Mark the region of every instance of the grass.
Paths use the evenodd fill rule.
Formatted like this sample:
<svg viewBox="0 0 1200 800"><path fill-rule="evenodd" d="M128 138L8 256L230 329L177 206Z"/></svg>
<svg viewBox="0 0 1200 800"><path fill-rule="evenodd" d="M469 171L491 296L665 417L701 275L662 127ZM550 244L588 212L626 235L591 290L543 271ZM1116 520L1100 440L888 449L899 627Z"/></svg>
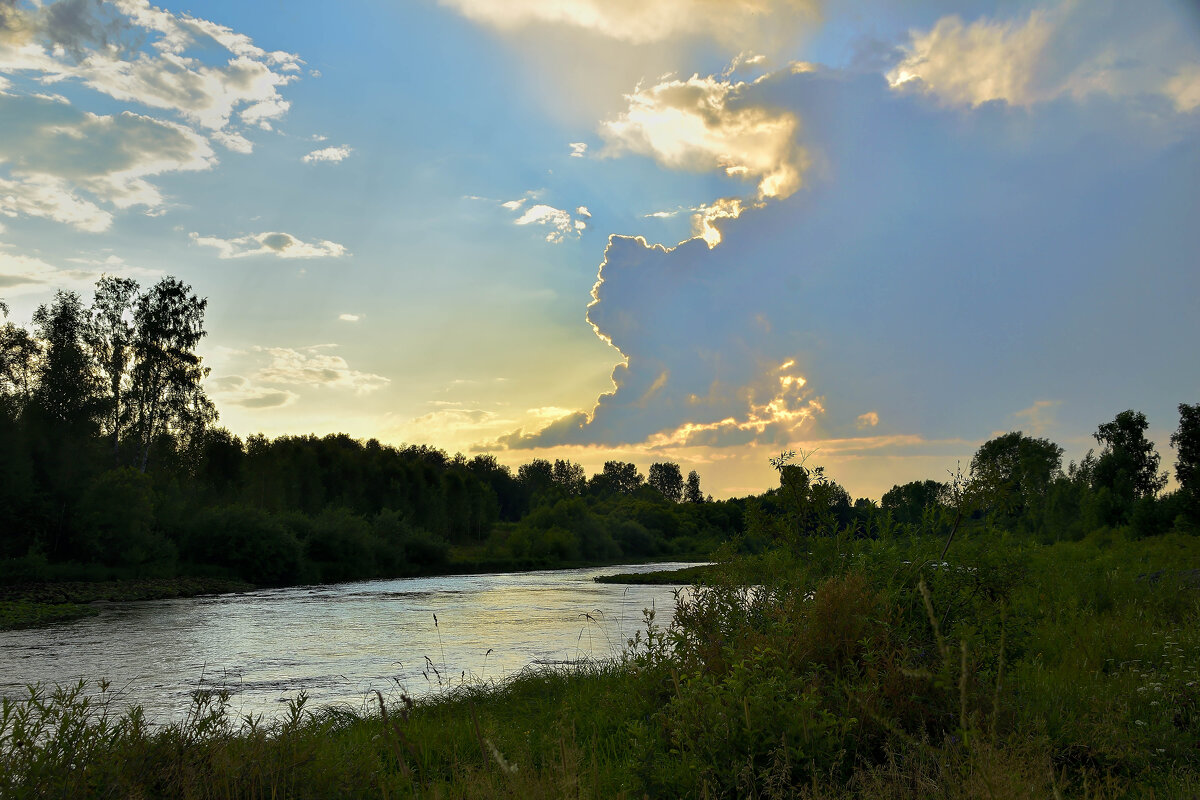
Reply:
<svg viewBox="0 0 1200 800"><path fill-rule="evenodd" d="M71 621L95 615L99 612L91 606L74 603L41 603L24 600L0 600L0 630L13 630L46 626L54 623Z"/></svg>
<svg viewBox="0 0 1200 800"><path fill-rule="evenodd" d="M664 570L641 573L622 573L594 578L594 582L609 584L677 585L688 585L700 582L711 582L717 573L708 565L698 565L670 570Z"/></svg>
<svg viewBox="0 0 1200 800"><path fill-rule="evenodd" d="M962 532L943 563L936 539L808 540L797 554L781 551L719 565L679 608L670 629L657 626L651 614L620 660L522 672L502 682L462 686L416 703L401 694L377 696L373 713L337 708L310 709L301 694L282 719L234 718L221 691L196 692L186 721L154 728L95 687L32 688L22 701L5 700L0 715L0 797L241 797L458 797L1042 798L1193 797L1200 793L1200 594L1187 575L1200 564L1200 538L1174 534L1140 542L1102 531L1080 542L1043 546L996 531Z"/></svg>
<svg viewBox="0 0 1200 800"><path fill-rule="evenodd" d="M97 614L98 610L87 604L99 601L131 601L161 599L243 591L249 590L253 586L241 581L207 578L153 578L90 582L81 581L24 583L0 586L0 631L36 627L79 619Z"/></svg>

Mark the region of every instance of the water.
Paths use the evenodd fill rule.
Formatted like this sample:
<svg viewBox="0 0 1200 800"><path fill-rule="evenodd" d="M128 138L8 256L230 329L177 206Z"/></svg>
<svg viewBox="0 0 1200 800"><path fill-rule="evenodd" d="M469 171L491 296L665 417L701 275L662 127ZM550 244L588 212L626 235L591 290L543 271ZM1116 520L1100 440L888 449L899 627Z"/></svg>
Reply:
<svg viewBox="0 0 1200 800"><path fill-rule="evenodd" d="M666 626L674 612L673 586L595 584L596 575L677 568L684 564L657 564L516 573L420 578L276 589L211 597L101 604L99 616L42 629L0 632L0 695L21 697L27 683L72 684L80 679L108 679L120 697L118 707L141 703L150 721L166 722L182 718L198 685L229 688L233 712L280 716L286 700L305 690L314 704L344 703L362 710L373 690L419 696L465 681L494 681L530 665L615 657L635 631L644 628L643 608L656 609L656 623Z"/></svg>

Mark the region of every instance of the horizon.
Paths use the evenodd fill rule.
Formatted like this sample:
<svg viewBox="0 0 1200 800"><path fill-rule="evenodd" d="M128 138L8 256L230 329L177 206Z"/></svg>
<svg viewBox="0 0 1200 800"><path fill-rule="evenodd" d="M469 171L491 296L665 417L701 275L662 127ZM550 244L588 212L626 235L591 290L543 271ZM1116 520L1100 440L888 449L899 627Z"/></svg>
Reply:
<svg viewBox="0 0 1200 800"><path fill-rule="evenodd" d="M12 3L0 3L0 295L21 325L60 288L79 292L85 305L100 274L135 277L145 288L169 273L209 300L202 353L221 426L240 436L333 434L492 456L512 467L538 458L574 460L592 474L607 460L680 463L716 498L756 494L778 483L767 457L799 449L856 497L878 498L895 484L945 477L990 438L1015 429L1064 447L1064 462L1083 458L1098 426L1128 408L1146 413L1163 469L1171 473L1177 404L1200 401L1194 346L1200 339L1200 236L1200 11L1182 0L1137 5L971 2L949 16L935 3L841 5L795 0L738 0L720 5L668 0L625 6L590 0L448 0L338 8L296 2L284 10L230 2L164 3Z"/></svg>

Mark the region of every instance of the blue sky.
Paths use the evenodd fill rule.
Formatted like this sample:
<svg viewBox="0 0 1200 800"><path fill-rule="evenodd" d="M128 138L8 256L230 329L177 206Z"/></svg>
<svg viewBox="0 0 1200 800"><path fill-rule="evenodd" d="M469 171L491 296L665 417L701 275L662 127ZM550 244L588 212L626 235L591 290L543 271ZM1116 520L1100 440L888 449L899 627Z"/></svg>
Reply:
<svg viewBox="0 0 1200 800"><path fill-rule="evenodd" d="M179 276L209 300L204 356L222 423L237 434L335 432L495 455L507 463L568 456L594 471L607 459L678 461L717 496L760 491L773 481L767 457L789 448L809 452L855 495L877 497L897 482L944 475L993 434L1017 429L1056 440L1077 460L1097 426L1128 407L1146 412L1167 467L1178 402L1200 402L1200 314L1200 14L1192 2L821 3L810 0L419 0L404 2L174 3L0 0L0 293L22 324L61 287L89 294L98 275Z"/></svg>

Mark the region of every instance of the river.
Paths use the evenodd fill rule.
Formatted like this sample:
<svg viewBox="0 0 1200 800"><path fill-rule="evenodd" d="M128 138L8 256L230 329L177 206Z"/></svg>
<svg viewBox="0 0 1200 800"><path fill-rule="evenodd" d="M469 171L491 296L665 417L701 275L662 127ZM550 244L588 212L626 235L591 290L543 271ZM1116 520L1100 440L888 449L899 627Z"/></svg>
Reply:
<svg viewBox="0 0 1200 800"><path fill-rule="evenodd" d="M22 697L27 684L64 685L107 678L118 697L117 709L140 703L151 722L181 720L197 687L225 687L232 693L230 708L236 713L279 717L287 700L304 689L313 705L346 704L361 711L375 689L394 697L402 691L415 698L461 682L493 682L525 667L616 657L636 630L644 629L643 608L655 608L657 625L667 626L674 612L674 586L595 584L594 576L677 568L684 564L655 564L513 573L416 578L275 589L207 597L98 604L98 616L40 629L0 632L0 696Z"/></svg>

